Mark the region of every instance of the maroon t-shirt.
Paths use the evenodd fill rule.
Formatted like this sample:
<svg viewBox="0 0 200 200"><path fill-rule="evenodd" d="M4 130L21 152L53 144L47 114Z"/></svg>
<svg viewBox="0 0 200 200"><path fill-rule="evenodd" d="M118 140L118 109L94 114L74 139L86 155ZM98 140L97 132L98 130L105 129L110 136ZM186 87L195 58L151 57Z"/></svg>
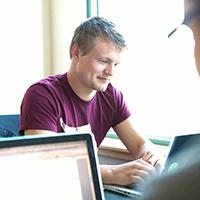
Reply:
<svg viewBox="0 0 200 200"><path fill-rule="evenodd" d="M89 124L94 135L98 146L100 145L106 134L111 127L113 127L129 117L130 113L124 100L122 93L118 91L109 83L107 90L103 92L98 91L91 101L85 101L79 98L74 92L70 86L67 79L67 73L61 75L51 76L36 83L29 87L25 94L21 106L21 114L20 134L23 135L25 130L32 129L45 130L49 130L55 132L64 132L63 128L61 125L61 118L68 127L81 127Z"/></svg>

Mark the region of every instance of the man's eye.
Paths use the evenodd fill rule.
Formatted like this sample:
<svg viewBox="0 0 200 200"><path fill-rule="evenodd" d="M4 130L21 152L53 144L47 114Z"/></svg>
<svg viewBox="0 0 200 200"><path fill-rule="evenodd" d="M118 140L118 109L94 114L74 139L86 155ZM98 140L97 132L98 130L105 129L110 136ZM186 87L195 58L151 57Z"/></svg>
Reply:
<svg viewBox="0 0 200 200"><path fill-rule="evenodd" d="M100 62L104 63L108 63L108 61L106 60L100 60Z"/></svg>
<svg viewBox="0 0 200 200"><path fill-rule="evenodd" d="M120 62L118 62L114 64L115 67L120 65Z"/></svg>

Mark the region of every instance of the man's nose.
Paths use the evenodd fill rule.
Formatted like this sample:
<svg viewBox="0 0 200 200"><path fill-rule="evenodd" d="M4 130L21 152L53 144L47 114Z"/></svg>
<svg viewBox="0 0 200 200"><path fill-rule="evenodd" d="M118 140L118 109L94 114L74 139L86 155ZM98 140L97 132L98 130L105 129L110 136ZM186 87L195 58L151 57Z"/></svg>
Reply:
<svg viewBox="0 0 200 200"><path fill-rule="evenodd" d="M113 76L114 72L115 66L114 64L110 64L105 70L105 73L110 76Z"/></svg>

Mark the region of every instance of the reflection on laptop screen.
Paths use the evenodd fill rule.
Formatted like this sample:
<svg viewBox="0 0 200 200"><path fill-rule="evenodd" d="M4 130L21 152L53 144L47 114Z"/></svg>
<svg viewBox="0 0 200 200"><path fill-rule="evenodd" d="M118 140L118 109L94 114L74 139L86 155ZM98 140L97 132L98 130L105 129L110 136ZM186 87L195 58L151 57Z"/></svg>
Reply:
<svg viewBox="0 0 200 200"><path fill-rule="evenodd" d="M5 200L18 199L23 200L31 198L32 199L44 199L53 200L57 199L62 200L66 199L75 200L83 200L96 199L95 194L90 163L86 141L72 141L68 142L64 142L44 144L25 145L25 146L12 147L0 148L1 177L0 184L1 196Z"/></svg>

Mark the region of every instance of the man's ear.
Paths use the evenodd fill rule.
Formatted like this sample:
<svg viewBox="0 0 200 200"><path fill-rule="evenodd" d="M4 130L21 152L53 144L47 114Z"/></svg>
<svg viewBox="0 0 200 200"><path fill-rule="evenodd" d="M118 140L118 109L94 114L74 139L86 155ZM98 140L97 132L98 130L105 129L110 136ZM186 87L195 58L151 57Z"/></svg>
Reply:
<svg viewBox="0 0 200 200"><path fill-rule="evenodd" d="M80 51L78 45L74 44L71 49L71 54L73 58L78 58L79 57Z"/></svg>

